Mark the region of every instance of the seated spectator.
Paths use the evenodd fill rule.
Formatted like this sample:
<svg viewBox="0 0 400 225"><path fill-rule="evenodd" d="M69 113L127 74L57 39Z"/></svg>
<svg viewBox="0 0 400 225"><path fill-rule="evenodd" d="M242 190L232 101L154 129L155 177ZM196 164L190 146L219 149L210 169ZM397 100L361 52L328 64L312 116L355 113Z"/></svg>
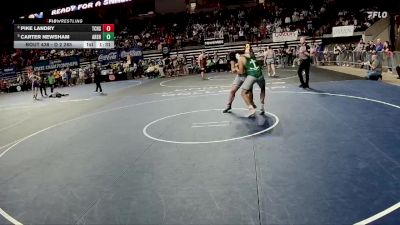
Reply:
<svg viewBox="0 0 400 225"><path fill-rule="evenodd" d="M371 80L377 80L381 79L382 81L382 62L376 54L372 55L372 60L370 63L370 71L369 69L367 76L364 78Z"/></svg>
<svg viewBox="0 0 400 225"><path fill-rule="evenodd" d="M147 70L145 72L145 76L149 78L150 79L151 79L155 78L159 76L159 66L154 63L156 62L152 61L148 66Z"/></svg>
<svg viewBox="0 0 400 225"><path fill-rule="evenodd" d="M378 38L376 41L377 42L375 51L378 52L382 52L384 50L384 46L382 42L381 43L381 39Z"/></svg>

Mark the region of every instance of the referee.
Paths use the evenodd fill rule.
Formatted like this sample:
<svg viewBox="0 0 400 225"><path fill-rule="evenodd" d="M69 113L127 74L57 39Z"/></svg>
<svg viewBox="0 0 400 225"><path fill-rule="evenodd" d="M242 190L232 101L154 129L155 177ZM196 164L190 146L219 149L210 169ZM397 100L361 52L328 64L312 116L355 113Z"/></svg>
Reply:
<svg viewBox="0 0 400 225"><path fill-rule="evenodd" d="M298 54L299 56L300 61L300 65L298 69L298 75L301 83L299 87L305 88L309 88L309 73L311 60L310 59L310 46L306 44L305 39L305 37L301 37L300 40L300 46ZM303 75L303 71L305 72L306 78L305 82L304 83Z"/></svg>
<svg viewBox="0 0 400 225"><path fill-rule="evenodd" d="M94 81L96 85L96 89L95 92L96 92L100 91L101 95L103 93L102 90L101 83L100 85L101 81L101 71L99 67L100 66L95 66L93 73L94 75Z"/></svg>

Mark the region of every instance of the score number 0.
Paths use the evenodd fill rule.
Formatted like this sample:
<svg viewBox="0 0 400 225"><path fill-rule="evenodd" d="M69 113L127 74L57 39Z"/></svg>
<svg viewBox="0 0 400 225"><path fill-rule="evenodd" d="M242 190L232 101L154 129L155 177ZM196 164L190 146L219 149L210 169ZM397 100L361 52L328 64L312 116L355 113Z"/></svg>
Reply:
<svg viewBox="0 0 400 225"><path fill-rule="evenodd" d="M114 24L103 24L103 32L114 32Z"/></svg>

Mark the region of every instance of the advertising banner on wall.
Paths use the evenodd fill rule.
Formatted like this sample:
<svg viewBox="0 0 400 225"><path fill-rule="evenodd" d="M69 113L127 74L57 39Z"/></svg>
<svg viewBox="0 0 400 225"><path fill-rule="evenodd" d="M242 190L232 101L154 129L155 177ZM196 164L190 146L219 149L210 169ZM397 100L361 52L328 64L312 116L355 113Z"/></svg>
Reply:
<svg viewBox="0 0 400 225"><path fill-rule="evenodd" d="M205 46L209 46L224 45L224 39L220 38L212 38L210 39L206 39L204 40L204 44Z"/></svg>
<svg viewBox="0 0 400 225"><path fill-rule="evenodd" d="M332 30L332 37L344 37L353 36L354 32L354 26L352 25L348 26L341 26L333 27Z"/></svg>
<svg viewBox="0 0 400 225"><path fill-rule="evenodd" d="M126 50L121 50L119 54L120 55L120 59L126 59L127 55L129 55L131 56L133 61L137 63L140 59L143 59L143 52L142 48L138 47L134 47L136 48L124 49Z"/></svg>
<svg viewBox="0 0 400 225"><path fill-rule="evenodd" d="M294 31L296 32L287 32L273 33L273 42L280 42L293 41L297 40L298 36L298 31Z"/></svg>
<svg viewBox="0 0 400 225"><path fill-rule="evenodd" d="M0 71L0 78L3 78L16 76L17 70L16 72L16 67L12 66L13 67L9 67L1 68Z"/></svg>
<svg viewBox="0 0 400 225"><path fill-rule="evenodd" d="M69 57L64 57L59 59L47 60L37 61L39 62L34 63L33 68L34 71L44 71L60 69L70 68L74 68L79 67L80 63L80 59L79 56L67 56Z"/></svg>
<svg viewBox="0 0 400 225"><path fill-rule="evenodd" d="M101 53L100 53L98 57L98 62L104 64L106 64L114 62L118 60L119 60L119 55L117 51L105 51Z"/></svg>

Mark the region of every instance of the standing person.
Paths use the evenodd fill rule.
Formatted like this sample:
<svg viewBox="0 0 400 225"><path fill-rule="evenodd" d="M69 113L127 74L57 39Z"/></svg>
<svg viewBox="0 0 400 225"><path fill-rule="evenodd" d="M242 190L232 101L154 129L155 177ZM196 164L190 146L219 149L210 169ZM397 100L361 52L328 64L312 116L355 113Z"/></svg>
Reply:
<svg viewBox="0 0 400 225"><path fill-rule="evenodd" d="M170 77L172 72L171 71L171 64L170 66L171 62L171 61L169 57L167 57L163 59L164 63L164 66L167 77Z"/></svg>
<svg viewBox="0 0 400 225"><path fill-rule="evenodd" d="M70 87L71 85L72 76L72 72L69 67L68 67L65 72L66 81L66 85Z"/></svg>
<svg viewBox="0 0 400 225"><path fill-rule="evenodd" d="M214 52L214 56L213 59L215 71L216 73L217 71L220 72L220 65L219 61L220 59L218 55L218 52Z"/></svg>
<svg viewBox="0 0 400 225"><path fill-rule="evenodd" d="M257 54L254 55L256 55L257 63L260 65L264 65L264 50L263 52L262 48L260 48Z"/></svg>
<svg viewBox="0 0 400 225"><path fill-rule="evenodd" d="M39 91L40 83L40 77L35 74L37 73L33 73L32 77L31 75L32 87L33 99L36 100L38 100L37 97Z"/></svg>
<svg viewBox="0 0 400 225"><path fill-rule="evenodd" d="M271 77L276 77L275 70L275 53L270 46L267 46L266 50L264 54L264 62L267 66L268 76Z"/></svg>
<svg viewBox="0 0 400 225"><path fill-rule="evenodd" d="M288 65L288 51L287 53L288 46L287 42L285 42L283 48L281 50L281 57L284 59L281 59L283 63L282 64L283 68L287 67L285 66Z"/></svg>
<svg viewBox="0 0 400 225"><path fill-rule="evenodd" d="M181 63L182 61L183 71L184 75L189 75L189 71L187 63L186 57L183 55L181 59L182 60Z"/></svg>
<svg viewBox="0 0 400 225"><path fill-rule="evenodd" d="M84 80L85 74L84 69L83 69L80 67L78 71L79 75L78 73L78 84L84 84Z"/></svg>
<svg viewBox="0 0 400 225"><path fill-rule="evenodd" d="M395 69L393 68L395 68L394 57L393 50L391 46L388 41L385 41L384 44L384 53L386 54L388 65L388 72L389 70L392 74L393 73Z"/></svg>
<svg viewBox="0 0 400 225"><path fill-rule="evenodd" d="M201 76L203 80L208 80L208 79L205 74L206 73L207 63L207 58L205 54L205 52L203 49L202 51L198 58L198 64L201 72Z"/></svg>
<svg viewBox="0 0 400 225"><path fill-rule="evenodd" d="M46 97L47 95L46 87L47 83L47 75L46 77L45 73L41 73L41 75L38 71L39 74L38 74L40 77L40 92L42 97L44 97L43 92L44 89L44 93Z"/></svg>
<svg viewBox="0 0 400 225"><path fill-rule="evenodd" d="M312 44L310 50L310 61L312 65L313 63L313 66L316 62L315 58L316 54L316 50L317 48L316 44Z"/></svg>
<svg viewBox="0 0 400 225"><path fill-rule="evenodd" d="M94 77L94 81L96 85L96 89L95 92L101 91L99 92L102 93L102 88L100 82L101 84L101 72L99 67L97 65L94 69L93 73Z"/></svg>
<svg viewBox="0 0 400 225"><path fill-rule="evenodd" d="M282 68L285 68L287 64L287 55L286 48L288 47L285 47L280 50L281 54L281 64ZM286 44L285 44L286 46L288 45Z"/></svg>
<svg viewBox="0 0 400 225"><path fill-rule="evenodd" d="M337 43L334 48L334 52L333 50L335 58L334 60L336 63L336 65L341 66L341 55L340 57L341 52L341 48Z"/></svg>
<svg viewBox="0 0 400 225"><path fill-rule="evenodd" d="M56 70L54 74L55 74L55 78L57 83L57 85L59 88L62 87L62 79L61 72L60 70Z"/></svg>
<svg viewBox="0 0 400 225"><path fill-rule="evenodd" d="M71 86L73 86L77 84L78 76L78 69L74 69L73 71L72 69L72 77L70 85L71 83Z"/></svg>
<svg viewBox="0 0 400 225"><path fill-rule="evenodd" d="M300 61L300 65L298 69L298 75L301 83L299 87L305 88L309 88L309 80L310 60L310 46L306 44L305 39L305 37L301 37L300 39L300 43L301 45L298 53ZM303 74L303 70L305 73L306 79L304 83Z"/></svg>
<svg viewBox="0 0 400 225"><path fill-rule="evenodd" d="M354 51L355 51L355 63L356 61L358 65L359 64L362 63L363 59L362 58L362 53L364 49L364 43L363 39L360 39L360 40L356 47Z"/></svg>
<svg viewBox="0 0 400 225"><path fill-rule="evenodd" d="M242 85L242 90L241 94L249 110L247 117L253 117L256 111L255 108L256 108L253 100L253 96L251 93L254 83L258 84L261 90L260 96L261 102L261 116L265 113L264 107L266 88L265 81L264 77L262 73L262 69L261 65L258 65L256 58L249 44L246 44L245 53L239 60L239 75L246 74L246 78Z"/></svg>
<svg viewBox="0 0 400 225"><path fill-rule="evenodd" d="M61 69L60 71L61 79L60 79L62 83L62 87L65 87L67 83L65 82L67 81L66 70Z"/></svg>
<svg viewBox="0 0 400 225"><path fill-rule="evenodd" d="M400 66L399 64L396 68L396 71L398 75L397 79L400 79Z"/></svg>
<svg viewBox="0 0 400 225"><path fill-rule="evenodd" d="M52 94L54 90L55 82L54 72L50 71L52 72L49 72L48 79L48 83L50 87L51 94Z"/></svg>
<svg viewBox="0 0 400 225"><path fill-rule="evenodd" d="M293 64L293 55L294 49L289 47L288 47L286 51L287 53L288 61L287 59L288 66L294 65Z"/></svg>

